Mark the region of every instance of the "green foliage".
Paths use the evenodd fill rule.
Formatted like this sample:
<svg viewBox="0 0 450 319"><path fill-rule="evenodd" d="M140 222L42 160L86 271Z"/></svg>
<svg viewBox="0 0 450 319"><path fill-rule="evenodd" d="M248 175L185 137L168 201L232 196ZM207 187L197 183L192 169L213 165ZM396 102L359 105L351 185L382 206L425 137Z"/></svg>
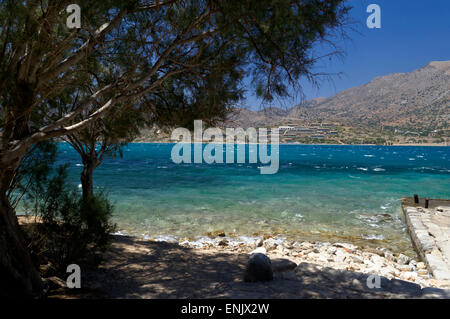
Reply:
<svg viewBox="0 0 450 319"><path fill-rule="evenodd" d="M67 29L65 8L72 1L28 1L6 0L0 3L0 161L8 178L2 190L10 191L10 177L16 174L16 165L33 144L61 136L80 133L73 144L84 154L95 151L100 144L94 165L98 165L105 154L115 154L117 145L130 139L143 119L165 125L189 125L193 119L201 119L211 124L225 117L249 89L266 100L289 95L289 86L298 88L301 78L316 79L311 69L319 58L312 48L318 42L331 44L331 53L338 51L331 42L346 20L349 8L344 0L196 0L174 1L120 0L80 0L76 2L82 9L82 27L78 30ZM43 231L49 253L60 265L81 258L88 246L103 242L102 238L95 237L95 227L102 237L110 226L104 219L111 214L111 207L105 199L80 200L78 192L67 190L64 168L48 181L45 174L46 166L31 172L36 182L33 208L44 218Z"/></svg>
<svg viewBox="0 0 450 319"><path fill-rule="evenodd" d="M44 141L33 146L27 153L19 167L8 196L14 207L19 203L23 196L27 196L27 203L30 204L37 205L36 200L39 194L43 192L43 186L47 180L53 166L57 150L57 146L55 142L51 141Z"/></svg>
<svg viewBox="0 0 450 319"><path fill-rule="evenodd" d="M58 168L56 174L44 184L44 191L39 195L37 209L33 212L41 218L42 222L38 224L35 231L32 235L32 253L50 261L59 272L65 272L65 268L71 263L82 264L94 261L98 257L96 253L105 249L110 241L110 233L114 231L115 227L110 221L113 211L113 207L103 193L90 197L86 200L82 199L78 191L67 183L67 165Z"/></svg>
<svg viewBox="0 0 450 319"><path fill-rule="evenodd" d="M54 122L90 98L93 93L110 85L80 115L85 118L113 96L130 96L130 102L138 92L146 91L140 97L156 103L152 111L157 119L163 119L172 113L176 121L184 116L177 115L180 110L189 116L200 115L205 120L209 115L215 119L241 98L243 92L252 88L257 95L268 100L289 94L288 86L297 86L301 77L316 80L311 68L321 58L313 50L316 43L331 44L329 57L338 51L331 41L345 24L349 9L344 0L270 0L224 1L216 0L162 1L160 6L150 6L147 0L113 0L103 1L81 0L76 2L82 9L82 28L76 31L68 29L65 24L65 8L70 1L2 1L0 5L0 44L4 49L0 54L0 119L7 133L1 137L9 139L13 124L9 116L25 113L31 131L35 131L44 124ZM110 22L125 8L126 13L103 38L96 40L93 49L85 49L86 54L67 70L59 70L58 66L68 59L104 24ZM172 104L169 112L160 100L168 96L175 91L183 105ZM19 63L22 50L32 50L23 62Z"/></svg>

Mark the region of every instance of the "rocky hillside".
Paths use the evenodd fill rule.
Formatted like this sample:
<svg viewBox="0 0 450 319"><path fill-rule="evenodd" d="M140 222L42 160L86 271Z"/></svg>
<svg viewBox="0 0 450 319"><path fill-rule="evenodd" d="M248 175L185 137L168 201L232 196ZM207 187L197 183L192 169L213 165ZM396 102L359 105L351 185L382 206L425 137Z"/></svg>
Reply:
<svg viewBox="0 0 450 319"><path fill-rule="evenodd" d="M449 128L450 118L450 61L443 61L439 62L432 62L424 67L409 73L397 73L375 78L370 82L364 85L343 91L329 98L321 98L307 101L288 110L283 110L274 108L257 112L244 110L230 119L232 123L245 127L271 125L295 119L303 120L307 122L321 120L329 122L337 122L348 126L374 128L396 128L406 130L415 130L430 131Z"/></svg>

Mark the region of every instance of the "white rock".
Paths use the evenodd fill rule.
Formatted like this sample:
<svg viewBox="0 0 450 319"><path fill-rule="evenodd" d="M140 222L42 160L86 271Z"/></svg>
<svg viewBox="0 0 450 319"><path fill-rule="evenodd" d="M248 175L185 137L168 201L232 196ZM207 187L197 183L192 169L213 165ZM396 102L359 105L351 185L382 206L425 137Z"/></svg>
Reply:
<svg viewBox="0 0 450 319"><path fill-rule="evenodd" d="M385 263L384 262L383 258L376 254L373 254L370 259L374 264L381 266Z"/></svg>
<svg viewBox="0 0 450 319"><path fill-rule="evenodd" d="M400 271L405 272L410 272L412 270L412 266L408 265L400 265L397 267Z"/></svg>
<svg viewBox="0 0 450 319"><path fill-rule="evenodd" d="M416 280L418 276L417 273L413 272L405 272L401 274L400 278L406 280L414 281Z"/></svg>
<svg viewBox="0 0 450 319"><path fill-rule="evenodd" d="M428 275L428 271L425 269L419 269L417 272L419 276L427 277Z"/></svg>
<svg viewBox="0 0 450 319"><path fill-rule="evenodd" d="M350 257L353 262L356 263L360 264L364 263L364 261L362 257L355 255L353 255Z"/></svg>
<svg viewBox="0 0 450 319"><path fill-rule="evenodd" d="M376 267L375 266L374 264L372 267L369 267L364 270L365 273L374 274L379 275L380 271L380 269Z"/></svg>
<svg viewBox="0 0 450 319"><path fill-rule="evenodd" d="M287 249L293 249L294 247L294 242L284 241L286 242L283 242L282 246Z"/></svg>
<svg viewBox="0 0 450 319"><path fill-rule="evenodd" d="M426 264L423 262L418 262L416 266L418 269L426 269Z"/></svg>
<svg viewBox="0 0 450 319"><path fill-rule="evenodd" d="M305 249L310 249L314 247L315 246L311 243L307 242L302 242L301 245L302 248Z"/></svg>
<svg viewBox="0 0 450 319"><path fill-rule="evenodd" d="M324 255L320 254L317 259L318 262L326 263L328 262L328 258Z"/></svg>
<svg viewBox="0 0 450 319"><path fill-rule="evenodd" d="M290 251L282 246L277 246L275 250L273 251L281 255L288 255Z"/></svg>
<svg viewBox="0 0 450 319"><path fill-rule="evenodd" d="M320 254L312 252L311 251L308 255L307 253L307 258L314 260L317 260L315 259L319 258Z"/></svg>
<svg viewBox="0 0 450 319"><path fill-rule="evenodd" d="M346 258L346 254L339 253L337 250L335 257L334 255L334 261L338 263L344 262L344 261Z"/></svg>
<svg viewBox="0 0 450 319"><path fill-rule="evenodd" d="M387 267L382 267L380 270L380 275L386 277L390 279L393 277L394 277L395 269Z"/></svg>
<svg viewBox="0 0 450 319"><path fill-rule="evenodd" d="M372 266L373 264L373 262L369 259L364 259L363 262L365 265Z"/></svg>
<svg viewBox="0 0 450 319"><path fill-rule="evenodd" d="M267 254L267 252L265 248L263 247L259 247L257 248L251 252L249 253L252 254L260 253L263 254Z"/></svg>
<svg viewBox="0 0 450 319"><path fill-rule="evenodd" d="M334 246L339 247L340 247L350 250L352 252L356 250L357 250L358 247L354 245L346 243L335 243Z"/></svg>
<svg viewBox="0 0 450 319"><path fill-rule="evenodd" d="M389 261L396 261L395 256L390 252L386 250L385 252L384 250L384 257Z"/></svg>
<svg viewBox="0 0 450 319"><path fill-rule="evenodd" d="M263 244L267 251L270 251L276 249L278 245L277 241L272 238L268 238L270 239L265 240Z"/></svg>
<svg viewBox="0 0 450 319"><path fill-rule="evenodd" d="M293 245L294 249L302 249L303 247L301 242L294 242Z"/></svg>
<svg viewBox="0 0 450 319"><path fill-rule="evenodd" d="M408 256L401 254L400 253L397 259L397 263L401 265L405 265L409 263L410 259Z"/></svg>

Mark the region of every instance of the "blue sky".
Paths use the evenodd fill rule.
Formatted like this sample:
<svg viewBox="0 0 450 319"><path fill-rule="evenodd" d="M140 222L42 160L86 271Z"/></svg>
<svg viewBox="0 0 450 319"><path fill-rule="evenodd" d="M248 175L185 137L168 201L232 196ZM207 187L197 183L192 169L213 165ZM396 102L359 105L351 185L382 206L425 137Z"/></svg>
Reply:
<svg viewBox="0 0 450 319"><path fill-rule="evenodd" d="M349 38L340 45L345 54L344 58L323 62L317 66L316 71L323 72L330 74L343 73L341 77L333 76L332 84L326 81L322 82L319 89L314 87L305 81L301 81L306 99L331 96L342 90L367 83L375 77L398 72L408 72L424 66L431 61L450 60L450 0L349 0L349 4L353 7L350 18L356 21L351 27L357 31L347 30ZM378 4L381 8L381 29L369 29L366 25L367 18L370 14L365 12L368 4ZM261 103L249 91L244 106L254 109L260 108ZM300 95L293 100L274 101L273 106L292 106L301 101ZM317 47L316 52L320 55L322 48Z"/></svg>

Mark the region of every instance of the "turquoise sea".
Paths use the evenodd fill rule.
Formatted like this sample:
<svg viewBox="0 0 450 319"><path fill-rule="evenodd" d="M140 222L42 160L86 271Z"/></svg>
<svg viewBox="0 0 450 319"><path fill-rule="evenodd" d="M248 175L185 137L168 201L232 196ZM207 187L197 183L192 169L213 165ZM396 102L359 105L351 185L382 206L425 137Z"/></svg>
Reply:
<svg viewBox="0 0 450 319"><path fill-rule="evenodd" d="M158 238L195 239L217 230L223 230L229 236L242 240L268 234L291 240L305 240L340 241L388 247L395 251L413 251L406 230L400 205L402 196L411 196L416 193L421 197L450 198L450 147L327 146L311 145L279 145L280 165L278 173L273 175L261 175L257 164L174 164L169 155L174 144L129 144L124 150L124 158L106 159L95 172L94 181L96 189L105 189L115 204L116 211L114 219L122 233ZM82 167L80 157L66 144L60 143L59 163L70 162L69 175L72 182L79 187L79 177Z"/></svg>

